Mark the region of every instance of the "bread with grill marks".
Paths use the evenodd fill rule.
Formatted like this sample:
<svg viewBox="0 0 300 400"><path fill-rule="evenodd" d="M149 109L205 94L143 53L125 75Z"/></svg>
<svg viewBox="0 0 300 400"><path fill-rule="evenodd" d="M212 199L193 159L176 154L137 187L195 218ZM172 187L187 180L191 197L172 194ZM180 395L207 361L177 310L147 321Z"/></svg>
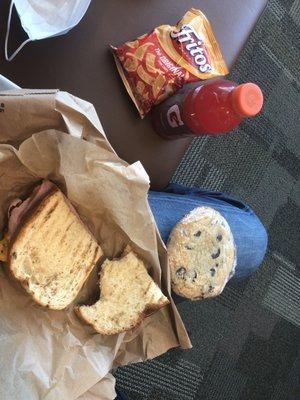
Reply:
<svg viewBox="0 0 300 400"><path fill-rule="evenodd" d="M8 255L8 266L11 273L39 305L50 307L50 309L59 310L66 308L76 297L90 273L103 254L101 249L92 235L85 226L67 199L59 189L55 188L50 194L45 197L23 222L9 244Z"/></svg>

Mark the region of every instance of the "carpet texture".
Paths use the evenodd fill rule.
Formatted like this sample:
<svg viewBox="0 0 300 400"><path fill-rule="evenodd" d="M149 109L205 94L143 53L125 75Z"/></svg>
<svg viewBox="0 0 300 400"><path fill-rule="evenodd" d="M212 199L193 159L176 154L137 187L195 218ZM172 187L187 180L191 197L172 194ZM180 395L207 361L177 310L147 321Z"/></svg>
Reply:
<svg viewBox="0 0 300 400"><path fill-rule="evenodd" d="M242 284L227 287L221 296L212 301L183 302L178 307L189 331L194 348L189 351L175 349L153 361L119 368L115 373L118 388L131 400L300 400L300 394L300 179L299 90L300 0L271 0L229 77L238 82L252 81L260 84L265 96L265 105L262 114L253 120L245 121L233 134L214 138L202 137L193 141L173 178L174 182L226 192L239 197L248 203L256 212L268 229L269 245L265 260L257 272L247 281Z"/></svg>

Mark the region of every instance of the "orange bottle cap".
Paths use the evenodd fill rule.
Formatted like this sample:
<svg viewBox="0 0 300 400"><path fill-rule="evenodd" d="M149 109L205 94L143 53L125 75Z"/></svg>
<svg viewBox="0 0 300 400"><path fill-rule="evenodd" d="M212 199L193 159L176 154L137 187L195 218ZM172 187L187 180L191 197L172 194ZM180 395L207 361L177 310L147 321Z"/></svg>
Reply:
<svg viewBox="0 0 300 400"><path fill-rule="evenodd" d="M234 89L232 93L233 104L235 109L237 113L244 117L250 117L255 115L260 112L262 108L264 99L263 94L259 86L253 83L244 83L246 84L241 84Z"/></svg>

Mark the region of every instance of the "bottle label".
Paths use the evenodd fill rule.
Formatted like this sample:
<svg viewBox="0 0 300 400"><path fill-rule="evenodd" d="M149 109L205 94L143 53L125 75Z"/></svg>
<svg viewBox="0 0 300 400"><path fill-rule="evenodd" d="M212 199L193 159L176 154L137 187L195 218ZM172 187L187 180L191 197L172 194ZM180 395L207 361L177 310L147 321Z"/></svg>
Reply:
<svg viewBox="0 0 300 400"><path fill-rule="evenodd" d="M164 137L172 139L173 138L189 136L196 136L188 128L185 124L183 119L182 110L182 105L185 94L184 92L179 92L170 98L166 100L154 109L154 126L157 132Z"/></svg>
<svg viewBox="0 0 300 400"><path fill-rule="evenodd" d="M172 105L167 112L167 119L169 124L171 128L177 128L175 127L183 126L184 124L181 117L179 106L176 104Z"/></svg>

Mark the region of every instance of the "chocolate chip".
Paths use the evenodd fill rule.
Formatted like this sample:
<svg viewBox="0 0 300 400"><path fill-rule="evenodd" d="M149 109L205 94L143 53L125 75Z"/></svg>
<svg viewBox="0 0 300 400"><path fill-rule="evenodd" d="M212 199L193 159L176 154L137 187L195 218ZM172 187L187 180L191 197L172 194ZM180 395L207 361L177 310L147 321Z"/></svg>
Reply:
<svg viewBox="0 0 300 400"><path fill-rule="evenodd" d="M211 255L212 259L215 259L219 257L220 253L220 249L219 247L216 253L212 253Z"/></svg>
<svg viewBox="0 0 300 400"><path fill-rule="evenodd" d="M201 231L200 230L198 231L193 235L196 237L200 237L201 235Z"/></svg>
<svg viewBox="0 0 300 400"><path fill-rule="evenodd" d="M184 279L186 272L186 268L182 267L181 266L178 270L177 268L176 274L178 277Z"/></svg>
<svg viewBox="0 0 300 400"><path fill-rule="evenodd" d="M211 268L210 270L212 278L214 276L216 271L215 268Z"/></svg>
<svg viewBox="0 0 300 400"><path fill-rule="evenodd" d="M191 274L192 283L193 281L194 283L197 277L197 273L196 270L193 270Z"/></svg>
<svg viewBox="0 0 300 400"><path fill-rule="evenodd" d="M208 291L210 294L214 289L215 288L211 285L210 284Z"/></svg>
<svg viewBox="0 0 300 400"><path fill-rule="evenodd" d="M18 253L14 252L13 251L12 256L15 260L17 258L17 254Z"/></svg>
<svg viewBox="0 0 300 400"><path fill-rule="evenodd" d="M188 250L193 250L193 248L187 245L184 247Z"/></svg>
<svg viewBox="0 0 300 400"><path fill-rule="evenodd" d="M222 235L220 234L219 233L216 237L217 240L220 241L222 240Z"/></svg>

